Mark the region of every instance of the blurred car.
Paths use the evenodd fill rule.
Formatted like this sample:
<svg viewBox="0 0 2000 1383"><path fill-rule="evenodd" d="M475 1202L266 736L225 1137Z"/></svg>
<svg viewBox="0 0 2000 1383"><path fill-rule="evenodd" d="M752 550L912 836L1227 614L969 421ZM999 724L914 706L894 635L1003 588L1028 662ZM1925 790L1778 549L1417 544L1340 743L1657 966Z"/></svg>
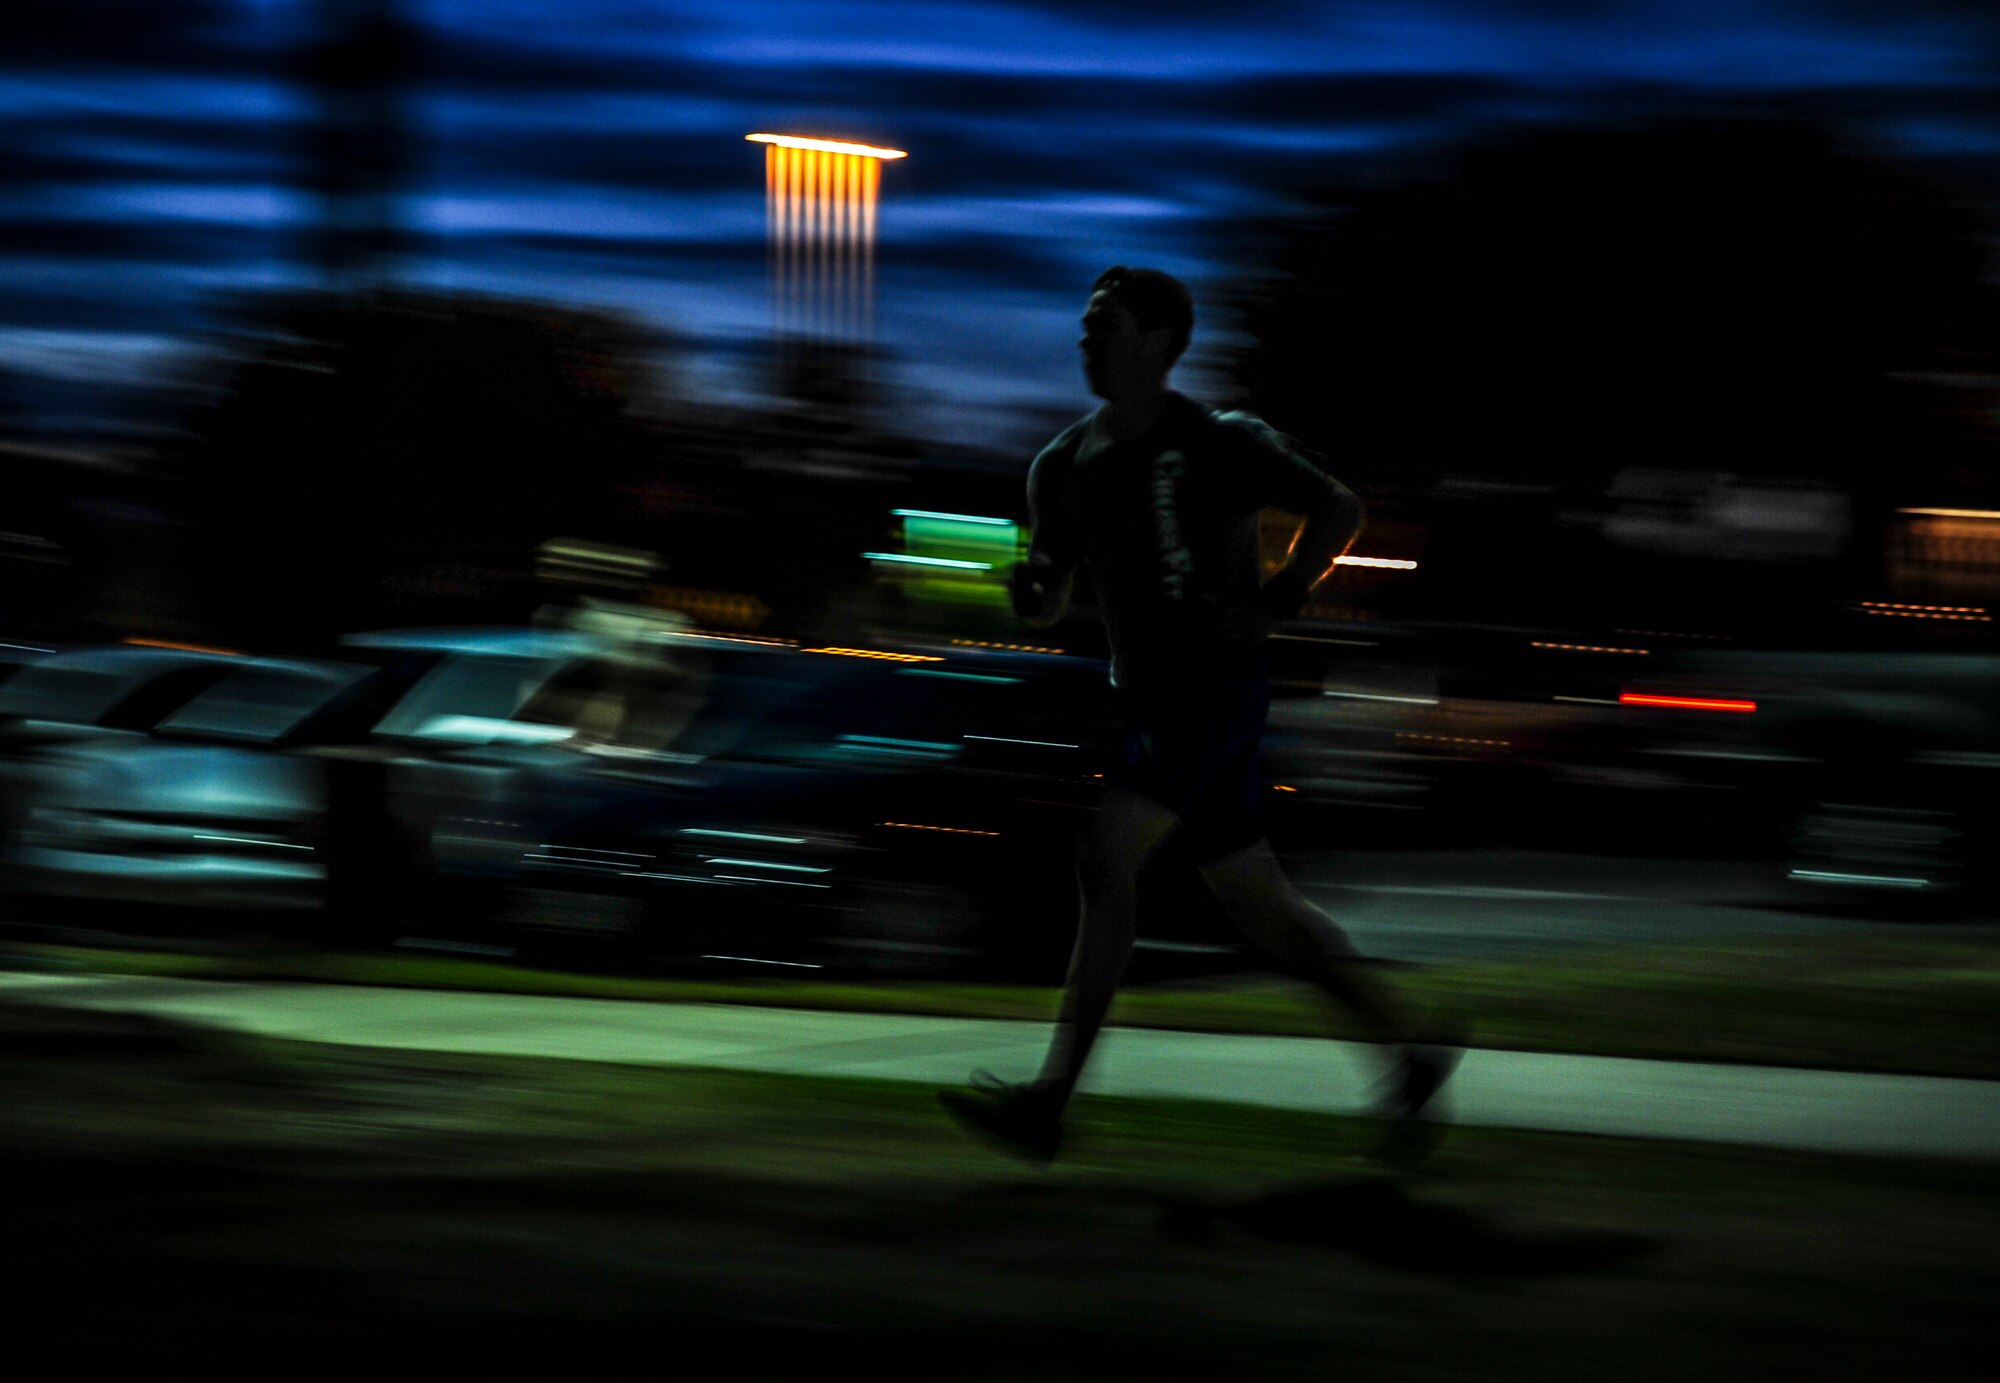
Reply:
<svg viewBox="0 0 2000 1383"><path fill-rule="evenodd" d="M40 758L22 818L6 847L7 874L16 891L38 899L283 913L334 910L338 935L374 939L420 901L425 863L416 844L429 838L427 810L450 798L455 776L476 775L516 735L533 733L509 719L551 676L602 649L601 640L549 632L470 630L356 635L345 660L231 659L211 685L156 722L150 736L132 732L81 736Z"/></svg>
<svg viewBox="0 0 2000 1383"><path fill-rule="evenodd" d="M525 948L740 966L811 966L839 971L1059 977L1075 930L1074 846L1118 741L1103 663L1059 656L955 649L945 653L793 649L713 642L665 673L614 686L600 676L559 680L523 717L570 727L475 811L441 822L434 848L441 871L493 888L495 936ZM1206 922L1183 874L1155 882L1145 924L1148 941L1169 944Z"/></svg>
<svg viewBox="0 0 2000 1383"><path fill-rule="evenodd" d="M1289 789L1273 833L1280 846L1321 842L1428 848L1475 842L1546 848L1625 848L1618 821L1574 811L1606 769L1600 742L1616 725L1620 682L1649 656L1640 650L1526 630L1438 627L1347 626L1294 639L1321 650L1309 676L1296 673L1273 709L1265 757L1273 780Z"/></svg>
<svg viewBox="0 0 2000 1383"><path fill-rule="evenodd" d="M102 736L76 742L51 761L7 854L15 888L36 897L232 908L300 908L320 905L327 877L326 763L293 751L316 745L349 742L365 734L392 694L390 669L360 664L248 659L157 724L151 737Z"/></svg>
<svg viewBox="0 0 2000 1383"><path fill-rule="evenodd" d="M4 683L16 674L57 650L49 647L0 642L0 685Z"/></svg>
<svg viewBox="0 0 2000 1383"><path fill-rule="evenodd" d="M0 747L11 753L101 730L141 732L237 667L240 661L234 654L130 645L115 645L52 652L21 665L0 682Z"/></svg>
<svg viewBox="0 0 2000 1383"><path fill-rule="evenodd" d="M1981 653L1874 649L1850 651L1717 650L1670 657L1623 688L1614 761L1627 766L1645 790L1646 810L1696 817L1773 859L1789 880L1820 900L1928 907L1940 901L1982 907L2000 884L1993 848L2000 835L2000 657Z"/></svg>
<svg viewBox="0 0 2000 1383"><path fill-rule="evenodd" d="M0 681L0 847L18 831L29 800L57 769L56 764L67 745L94 739L135 738L239 665L235 656L202 651L116 645L54 651L7 664L8 675Z"/></svg>

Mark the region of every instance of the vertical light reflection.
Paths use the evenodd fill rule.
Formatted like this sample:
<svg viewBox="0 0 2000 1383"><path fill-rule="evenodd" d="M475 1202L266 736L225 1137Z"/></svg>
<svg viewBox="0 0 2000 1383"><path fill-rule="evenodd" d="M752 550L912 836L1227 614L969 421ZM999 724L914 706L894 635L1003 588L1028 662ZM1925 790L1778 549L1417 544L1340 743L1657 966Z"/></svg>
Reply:
<svg viewBox="0 0 2000 1383"><path fill-rule="evenodd" d="M859 236L860 194L863 158L850 156L847 160L846 217L846 232L850 249L847 308L847 327L849 338L856 341L860 339L861 267L862 249Z"/></svg>
<svg viewBox="0 0 2000 1383"><path fill-rule="evenodd" d="M829 316L827 336L837 344L844 338L844 303L843 286L847 269L848 247L844 232L845 210L845 184L847 156L840 154L829 154L829 205L830 213L829 240L831 259L827 289Z"/></svg>
<svg viewBox="0 0 2000 1383"><path fill-rule="evenodd" d="M874 272L875 266L876 212L879 185L880 167L876 159L863 160L863 277L862 292L863 314L862 330L864 339L872 340L874 332L875 292Z"/></svg>
<svg viewBox="0 0 2000 1383"><path fill-rule="evenodd" d="M826 286L831 267L833 247L830 241L829 193L832 156L823 150L815 152L815 247L817 261L813 287L814 315L812 334L817 342L826 339L830 313L827 301Z"/></svg>
<svg viewBox="0 0 2000 1383"><path fill-rule="evenodd" d="M798 290L799 217L799 150L786 148L783 166L784 194L784 228L786 297L784 307L783 333L788 339L796 330L796 302Z"/></svg>
<svg viewBox="0 0 2000 1383"><path fill-rule="evenodd" d="M766 143L765 187L774 329L779 339L796 344L855 346L871 340L875 329L876 250L882 158L904 158L903 152L828 142L759 134L748 137Z"/></svg>
<svg viewBox="0 0 2000 1383"><path fill-rule="evenodd" d="M770 280L771 308L774 320L782 323L782 279L781 275L782 243L777 231L779 223L779 184L778 175L780 148L774 145L766 145L765 181L767 228L767 270Z"/></svg>

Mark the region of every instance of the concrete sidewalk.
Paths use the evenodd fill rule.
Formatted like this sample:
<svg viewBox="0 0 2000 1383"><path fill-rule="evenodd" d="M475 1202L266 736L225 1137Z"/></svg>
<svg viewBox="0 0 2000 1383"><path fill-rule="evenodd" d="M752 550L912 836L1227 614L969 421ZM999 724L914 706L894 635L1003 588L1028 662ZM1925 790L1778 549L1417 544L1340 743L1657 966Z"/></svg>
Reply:
<svg viewBox="0 0 2000 1383"><path fill-rule="evenodd" d="M170 1016L263 1035L349 1045L901 1080L934 1085L960 1084L975 1067L1017 1080L1037 1070L1050 1031L1046 1024L326 985L229 983L120 977L0 973L0 995ZM2000 1082L1477 1050L1469 1052L1448 1092L1448 1117L1467 1125L1572 1131L1855 1152L2000 1159ZM1377 1068L1375 1054L1364 1045L1320 1040L1115 1028L1107 1031L1083 1089L1097 1095L1184 1098L1339 1113L1363 1112Z"/></svg>

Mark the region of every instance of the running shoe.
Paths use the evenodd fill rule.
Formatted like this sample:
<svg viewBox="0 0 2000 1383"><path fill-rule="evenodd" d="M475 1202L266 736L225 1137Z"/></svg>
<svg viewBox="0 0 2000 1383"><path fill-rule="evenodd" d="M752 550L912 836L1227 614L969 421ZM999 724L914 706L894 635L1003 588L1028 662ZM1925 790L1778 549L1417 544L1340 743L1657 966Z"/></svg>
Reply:
<svg viewBox="0 0 2000 1383"><path fill-rule="evenodd" d="M970 1090L949 1089L939 1092L938 1100L948 1114L964 1127L1018 1157L1041 1163L1053 1162L1061 1146L1063 1130L1060 1104L1048 1087L1004 1082L984 1070L973 1073Z"/></svg>
<svg viewBox="0 0 2000 1383"><path fill-rule="evenodd" d="M1464 1054L1463 1046L1436 1044L1407 1044L1402 1050L1386 1082L1388 1088L1374 1108L1377 1115L1386 1122L1376 1156L1386 1162L1407 1167L1425 1159L1443 1139L1443 1126L1427 1114Z"/></svg>

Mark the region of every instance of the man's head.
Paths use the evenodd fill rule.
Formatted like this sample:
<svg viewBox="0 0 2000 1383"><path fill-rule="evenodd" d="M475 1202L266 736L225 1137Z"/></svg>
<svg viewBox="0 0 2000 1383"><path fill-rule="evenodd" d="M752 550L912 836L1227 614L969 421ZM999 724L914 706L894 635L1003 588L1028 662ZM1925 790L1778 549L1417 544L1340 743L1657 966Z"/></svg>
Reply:
<svg viewBox="0 0 2000 1383"><path fill-rule="evenodd" d="M1079 342L1086 378L1092 393L1109 400L1158 390L1188 343L1194 319L1191 295L1180 281L1158 270L1113 266L1098 277L1082 319L1083 332Z"/></svg>

